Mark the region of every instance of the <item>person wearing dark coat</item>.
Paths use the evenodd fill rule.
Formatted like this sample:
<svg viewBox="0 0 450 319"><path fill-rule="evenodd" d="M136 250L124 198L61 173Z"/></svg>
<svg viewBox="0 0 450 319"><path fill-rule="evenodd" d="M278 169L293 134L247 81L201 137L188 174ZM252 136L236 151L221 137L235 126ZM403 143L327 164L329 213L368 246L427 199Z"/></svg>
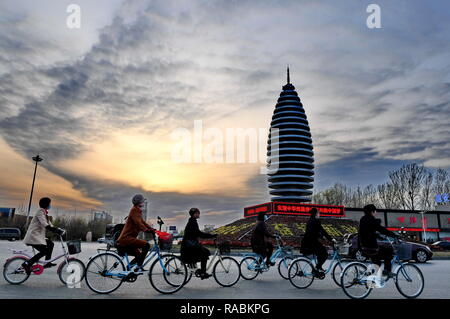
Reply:
<svg viewBox="0 0 450 319"><path fill-rule="evenodd" d="M376 218L375 219L376 207L372 204L365 206L363 209L365 214L360 220L358 235L358 241L360 249L365 256L370 258L374 264L381 266L381 261L384 260L384 266L383 275L393 276L391 270L392 266L391 263L393 256L393 251L392 247L385 247L383 246L379 247L377 242L378 236L377 232L393 238L399 238L400 236L390 231L381 225L381 220Z"/></svg>
<svg viewBox="0 0 450 319"><path fill-rule="evenodd" d="M319 211L314 207L310 212L311 215L309 221L307 222L306 229L303 239L302 239L300 252L305 255L309 255L313 254L317 256L317 260L316 271L320 272L324 272L322 266L328 258L328 253L326 248L322 244L318 239L326 238L327 240L335 242L335 241L325 230L322 226L319 219L320 215Z"/></svg>
<svg viewBox="0 0 450 319"><path fill-rule="evenodd" d="M251 238L251 244L253 252L254 252L260 255L264 258L266 258L266 264L270 266L275 265L269 260L273 252L273 245L269 239L272 238L276 238L276 236L269 233L266 226L265 221L265 212L260 212L257 217L257 222Z"/></svg>
<svg viewBox="0 0 450 319"><path fill-rule="evenodd" d="M210 277L211 275L206 272L206 266L210 255L210 251L199 243L199 238L217 238L218 235L201 232L198 225L197 220L200 216L200 212L198 208L191 208L189 212L190 217L184 231L184 234L181 245L180 250L181 257L184 262L190 264L194 263L201 262L201 267L199 273L201 279L205 279Z"/></svg>

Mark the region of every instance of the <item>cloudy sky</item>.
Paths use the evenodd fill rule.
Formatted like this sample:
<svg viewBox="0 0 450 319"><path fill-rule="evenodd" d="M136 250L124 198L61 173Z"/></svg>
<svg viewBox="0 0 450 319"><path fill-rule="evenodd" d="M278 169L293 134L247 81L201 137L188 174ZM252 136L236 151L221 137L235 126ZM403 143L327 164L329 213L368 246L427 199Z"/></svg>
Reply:
<svg viewBox="0 0 450 319"><path fill-rule="evenodd" d="M269 199L265 175L260 174L261 163L176 163L172 155L176 142L171 134L181 128L193 132L194 121L201 121L204 129L268 128L276 100L286 80L286 65L290 64L291 78L306 109L313 136L316 166L315 192L340 181L352 186L384 182L388 171L410 162L422 163L429 167L450 168L450 3L446 1L375 1L381 8L381 29L369 29L366 24L368 5L374 1L271 1L189 0L177 1L79 0L37 1L1 0L0 5L0 150L0 207L18 207L27 204L33 169L32 156L39 152L45 159L38 171L35 198L49 194L60 212L87 211L91 209L106 209L121 218L129 211L131 195L144 192L150 203L149 217L163 216L169 224L183 225L190 207L197 206L203 211L202 223L219 225L241 217L244 206L261 203ZM73 2L81 7L81 29L67 28L67 8Z"/></svg>

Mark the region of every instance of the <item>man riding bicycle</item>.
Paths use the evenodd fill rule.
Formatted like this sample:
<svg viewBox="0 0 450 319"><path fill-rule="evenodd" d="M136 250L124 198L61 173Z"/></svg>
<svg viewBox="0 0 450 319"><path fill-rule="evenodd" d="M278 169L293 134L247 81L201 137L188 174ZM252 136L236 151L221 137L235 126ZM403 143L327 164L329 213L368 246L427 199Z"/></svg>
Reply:
<svg viewBox="0 0 450 319"><path fill-rule="evenodd" d="M322 244L319 240L325 237L328 240L334 243L336 242L326 231L322 226L319 219L320 213L316 208L312 208L310 212L310 218L306 226L306 230L303 238L301 244L300 252L304 255L311 255L313 254L317 256L317 263L315 269L313 269L313 272L318 275L323 275L324 273L322 266L328 258L328 253L326 248Z"/></svg>
<svg viewBox="0 0 450 319"><path fill-rule="evenodd" d="M260 212L257 217L257 222L251 238L251 244L253 252L254 252L260 255L264 258L266 258L266 265L270 266L276 265L270 261L273 251L273 245L270 241L270 238L276 238L276 236L269 233L265 224L266 216L264 212ZM262 262L262 260L259 261Z"/></svg>
<svg viewBox="0 0 450 319"><path fill-rule="evenodd" d="M400 236L386 229L385 227L381 226L381 220L375 218L376 208L373 204L365 206L363 209L365 214L360 220L358 235L358 242L363 255L371 259L374 264L381 266L381 261L384 260L384 266L383 275L390 277L395 276L391 271L392 266L391 262L393 258L393 251L392 247L378 246L377 238L379 237L377 233L378 232L387 236L395 238L400 238Z"/></svg>
<svg viewBox="0 0 450 319"><path fill-rule="evenodd" d="M201 262L201 267L199 273L199 275L202 280L212 276L206 272L207 261L208 261L210 255L210 251L199 243L199 238L216 238L219 236L216 234L210 234L201 232L198 225L197 220L200 216L200 212L198 208L191 208L189 212L190 217L184 231L183 239L181 245L180 252L182 260L187 264L193 264L199 261Z"/></svg>
<svg viewBox="0 0 450 319"><path fill-rule="evenodd" d="M146 232L155 233L155 229L146 223L142 215L142 209L146 200L141 194L137 194L132 199L133 206L130 211L125 225L117 241L118 250L119 254L128 254L135 257L129 264L136 265L133 270L136 272L143 272L142 265L148 252L150 249L150 244L146 241L137 238L140 232Z"/></svg>

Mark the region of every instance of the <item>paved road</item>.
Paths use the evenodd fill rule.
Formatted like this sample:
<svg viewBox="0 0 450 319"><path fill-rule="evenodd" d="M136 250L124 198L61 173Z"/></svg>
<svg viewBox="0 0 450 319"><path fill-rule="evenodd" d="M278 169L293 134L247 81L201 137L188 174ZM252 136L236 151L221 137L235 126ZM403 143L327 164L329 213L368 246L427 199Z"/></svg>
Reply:
<svg viewBox="0 0 450 319"><path fill-rule="evenodd" d="M233 287L227 288L220 287L213 278L203 281L194 277L189 284L177 293L172 295L161 295L152 288L146 276L142 276L134 283L125 283L116 291L108 295L100 295L92 292L83 281L80 288L70 289L62 285L57 277L56 268L49 269L39 276L31 276L28 281L21 285L16 286L8 284L1 274L0 279L0 299L15 298L74 298L78 299L93 298L146 298L151 299L180 298L184 299L199 298L227 299L256 298L290 299L297 298L305 299L316 298L335 299L340 298L347 299L343 292L334 283L330 277L320 280L316 280L307 290L299 290L292 286L289 281L282 280L275 267L251 281L241 280ZM420 298L450 298L450 260L436 260L423 264L418 264L424 273L425 281L425 289ZM383 289L377 289L370 295L369 299L380 298L402 298L392 281ZM15 249L21 249L25 247L21 242L14 242L0 241L0 261L2 265L11 254L8 248ZM78 257L86 263L88 258L96 253L96 249L103 246L95 243L82 243L83 251ZM61 247L55 242L55 253L61 253Z"/></svg>

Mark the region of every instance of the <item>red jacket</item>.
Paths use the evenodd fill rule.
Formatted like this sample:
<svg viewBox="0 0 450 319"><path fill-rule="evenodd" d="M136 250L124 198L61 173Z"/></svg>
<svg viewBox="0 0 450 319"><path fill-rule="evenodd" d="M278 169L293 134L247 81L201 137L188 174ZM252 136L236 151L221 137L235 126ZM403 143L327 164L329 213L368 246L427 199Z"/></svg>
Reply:
<svg viewBox="0 0 450 319"><path fill-rule="evenodd" d="M121 246L127 246L132 245L135 243L139 233L144 231L155 230L145 222L142 216L142 210L137 206L133 206L130 211L125 225L118 239L117 243Z"/></svg>

